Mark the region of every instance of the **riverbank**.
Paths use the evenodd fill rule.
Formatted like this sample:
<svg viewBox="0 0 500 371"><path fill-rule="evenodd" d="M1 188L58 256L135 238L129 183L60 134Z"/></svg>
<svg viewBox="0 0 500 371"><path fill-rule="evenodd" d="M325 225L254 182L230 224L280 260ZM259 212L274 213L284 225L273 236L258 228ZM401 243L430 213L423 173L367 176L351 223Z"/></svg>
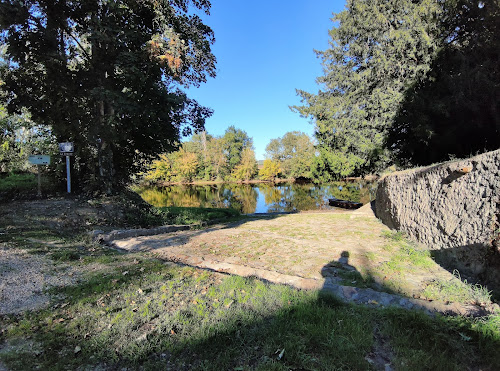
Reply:
<svg viewBox="0 0 500 371"><path fill-rule="evenodd" d="M312 179L304 178L289 178L287 179L277 178L272 181L268 181L256 179L235 181L207 181L199 180L188 182L164 182L160 181L154 182L149 182L145 181L138 184L137 186L149 186L162 187L183 185L202 186L206 186L226 184L271 184L269 185L288 183L315 183ZM379 179L379 175L368 175L363 177L350 177L338 180L338 182L373 182Z"/></svg>
<svg viewBox="0 0 500 371"><path fill-rule="evenodd" d="M497 349L500 344L499 316L489 316L478 319L462 317L430 317L419 312L383 307L374 302L361 306L346 304L335 297L316 290L309 291L187 266L174 259L156 257L153 251L122 253L94 242L89 233L96 229L107 230L125 227L128 211L110 200L55 199L2 204L0 210L0 231L2 296L13 298L11 289L16 288L17 310L13 312L2 307L0 318L0 360L6 369L94 369L111 370L129 368L191 370L252 369L256 370L329 369L334 365L348 369L494 369L500 360ZM362 216L353 217L335 213L305 213L263 218L242 217L239 223L199 228L171 236L172 247L187 248L191 246L200 253L238 258L249 266L258 260L276 269L313 274L322 257L326 258L325 273L354 289L370 288L377 283L366 279L360 265L365 261L376 269L380 254L387 254L386 268L401 273L393 282L406 277L409 266L414 274L434 269L431 258L397 234L379 235L383 226ZM318 250L325 241L345 242L340 252ZM22 308L25 298L33 299L43 294L41 305ZM37 269L43 273L40 286L33 287L28 284ZM299 250L305 246L311 255L306 255ZM68 278L51 282L48 277Z"/></svg>

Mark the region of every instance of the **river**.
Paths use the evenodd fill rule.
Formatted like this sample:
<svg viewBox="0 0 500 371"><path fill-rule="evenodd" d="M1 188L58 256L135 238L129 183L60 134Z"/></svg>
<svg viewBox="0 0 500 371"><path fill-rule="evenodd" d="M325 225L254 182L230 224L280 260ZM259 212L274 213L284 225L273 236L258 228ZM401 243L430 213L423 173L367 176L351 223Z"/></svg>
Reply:
<svg viewBox="0 0 500 371"><path fill-rule="evenodd" d="M146 202L158 207L170 206L189 207L222 208L235 208L244 214L286 212L311 210L332 209L328 204L328 198L335 198L365 203L370 202L374 197L376 183L358 182L335 182L323 185L311 184L283 183L274 185L266 183L252 184L240 184L224 183L208 185L174 185L163 187L141 187L136 190Z"/></svg>

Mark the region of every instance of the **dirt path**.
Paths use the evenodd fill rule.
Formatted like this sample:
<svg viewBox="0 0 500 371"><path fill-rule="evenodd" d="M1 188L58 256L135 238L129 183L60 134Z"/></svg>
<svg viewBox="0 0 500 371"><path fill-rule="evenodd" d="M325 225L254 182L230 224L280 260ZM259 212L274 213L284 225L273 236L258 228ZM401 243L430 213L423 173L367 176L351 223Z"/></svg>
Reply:
<svg viewBox="0 0 500 371"><path fill-rule="evenodd" d="M160 258L212 270L245 276L254 276L276 283L287 284L303 289L326 289L349 301L378 305L396 305L408 308L421 308L433 311L467 314L476 312L477 307L435 302L422 300L422 292L431 280L453 280L453 275L430 260L425 268L417 268L406 262L399 262L399 266L393 268L389 263L398 252L397 245L386 238L391 232L376 219L369 208L365 207L355 212L305 213L282 215L269 218L258 218L227 225L218 225L200 230L187 230L148 236L129 237L112 241L114 247L131 252L149 252Z"/></svg>

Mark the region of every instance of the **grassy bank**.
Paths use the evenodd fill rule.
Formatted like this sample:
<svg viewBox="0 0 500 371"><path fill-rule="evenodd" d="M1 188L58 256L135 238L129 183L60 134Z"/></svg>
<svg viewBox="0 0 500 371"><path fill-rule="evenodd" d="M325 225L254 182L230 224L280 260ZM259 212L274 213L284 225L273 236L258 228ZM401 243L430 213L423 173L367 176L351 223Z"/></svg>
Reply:
<svg viewBox="0 0 500 371"><path fill-rule="evenodd" d="M52 300L46 307L21 314L0 315L0 360L11 370L40 369L114 369L231 370L284 370L383 369L389 362L394 369L406 370L436 369L440 370L493 369L500 363L500 316L471 319L459 317L430 317L420 313L394 309L381 309L343 304L334 297L318 292L300 291L286 286L269 284L259 280L226 275L160 261L147 254L123 254L108 249L91 241L83 229L78 234L71 228L51 227L44 207L39 216L31 214L27 220L27 213L11 210L8 217L0 218L0 241L3 251L24 250L51 263L53 268L46 274L72 275L74 282L60 287L46 289ZM206 216L195 213L182 216L185 220L203 220ZM411 259L425 263L428 256L417 256L410 250ZM187 210L163 210L176 218Z"/></svg>
<svg viewBox="0 0 500 371"><path fill-rule="evenodd" d="M237 220L241 214L236 210L232 209L212 208L190 207L159 207L157 211L161 218L164 224L200 224L217 221L230 221Z"/></svg>
<svg viewBox="0 0 500 371"><path fill-rule="evenodd" d="M391 362L396 369L431 369L448 370L487 367L494 368L500 361L497 349L500 344L499 317L493 317L477 320L443 317L432 318L422 314L391 309L373 309L343 304L333 297L315 292L303 292L284 286L266 284L258 280L229 276L163 263L151 258L135 255L124 255L94 250L94 255L88 255L72 263L83 268L98 265L102 267L84 276L78 284L55 290L59 298L54 300L49 308L17 316L2 316L1 321L3 348L0 352L0 359L12 370L84 368L117 369L124 367L152 369L262 370L317 369L366 369L378 362Z"/></svg>

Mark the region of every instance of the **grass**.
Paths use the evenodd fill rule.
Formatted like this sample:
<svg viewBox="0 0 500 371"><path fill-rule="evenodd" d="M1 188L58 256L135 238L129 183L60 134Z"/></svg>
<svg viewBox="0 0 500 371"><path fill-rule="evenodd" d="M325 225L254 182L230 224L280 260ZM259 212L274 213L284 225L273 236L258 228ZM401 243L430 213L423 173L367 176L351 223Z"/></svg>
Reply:
<svg viewBox="0 0 500 371"><path fill-rule="evenodd" d="M214 221L225 220L223 221L237 220L240 215L239 211L233 209L219 208L184 207L159 207L158 211L165 224L198 224Z"/></svg>
<svg viewBox="0 0 500 371"><path fill-rule="evenodd" d="M111 263L96 272L87 274L80 283L57 290L58 298L54 300L50 308L17 316L5 316L0 319L2 341L9 346L0 351L0 359L12 370L34 369L119 368L125 367L150 369L265 370L313 369L321 370L340 369L369 369L370 365L366 358L380 345L376 334L379 330L390 345L394 365L402 369L463 369L465 365L494 365L500 363L500 356L496 350L500 344L499 316L475 320L462 318L430 317L419 313L393 309L376 309L345 304L329 294L318 292L303 292L286 286L266 284L256 279L228 276L163 262L146 256L113 253ZM74 264L89 264L109 261L109 255L96 254Z"/></svg>
<svg viewBox="0 0 500 371"><path fill-rule="evenodd" d="M482 304L491 302L491 292L487 290L487 288L477 284L471 284L466 281L468 280L462 280L459 273L456 269L454 272L454 277L450 280L445 281L443 280L436 280L428 284L422 294L427 298L433 300L443 300L444 297L447 301L462 302L474 304Z"/></svg>
<svg viewBox="0 0 500 371"><path fill-rule="evenodd" d="M436 264L432 258L429 250L424 249L415 243L407 239L404 233L391 231L382 234L389 242L382 248L386 251L392 251L391 258L380 265L379 270L376 274L383 275L385 280L385 284L388 288L398 292L404 292L404 287L400 286L401 278L406 272L418 269L425 271L432 269ZM491 293L484 287L477 284L470 284L461 278L459 272L455 270L453 278L449 280L437 279L427 284L420 294L420 296L429 300L436 300L469 304L488 304L492 302L492 298Z"/></svg>
<svg viewBox="0 0 500 371"><path fill-rule="evenodd" d="M47 290L53 300L48 308L17 315L0 315L0 360L11 370L40 369L85 369L262 370L315 370L384 368L384 364L377 364L376 356L389 359L395 369L413 370L430 369L448 370L477 369L494 369L500 362L500 314L478 319L458 317L427 316L421 313L392 308L382 309L345 304L329 294L316 291L300 291L287 286L268 284L257 279L226 275L161 261L147 254L123 254L93 243L83 234L49 230L40 223L0 236L6 248L21 247L45 256L54 261L56 269L63 262L80 274L77 284ZM403 237L389 235L387 243L398 247L397 261L410 261L425 265L427 255L407 246ZM345 272L345 280L363 279L358 272Z"/></svg>
<svg viewBox="0 0 500 371"><path fill-rule="evenodd" d="M419 246L415 243L407 239L402 232L392 232L383 233L383 235L389 242L383 246L383 250L393 252L389 260L380 265L380 271L387 276L394 276L404 274L405 271L419 269L427 269L432 268L435 264L429 251Z"/></svg>
<svg viewBox="0 0 500 371"><path fill-rule="evenodd" d="M37 180L36 175L32 174L21 174L11 173L4 177L0 177L0 192L5 192L14 191L21 192L29 190L36 190L37 186Z"/></svg>

